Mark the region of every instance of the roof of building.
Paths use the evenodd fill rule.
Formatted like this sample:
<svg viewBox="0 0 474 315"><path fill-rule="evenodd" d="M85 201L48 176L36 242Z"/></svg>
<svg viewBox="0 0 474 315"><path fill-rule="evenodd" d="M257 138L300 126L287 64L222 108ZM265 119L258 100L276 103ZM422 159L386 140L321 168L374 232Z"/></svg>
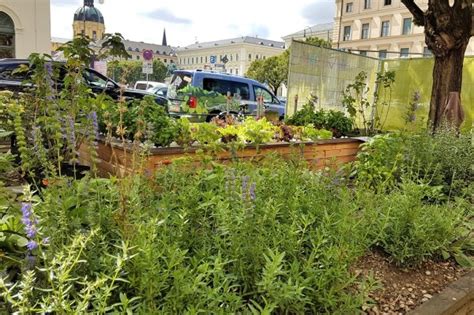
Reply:
<svg viewBox="0 0 474 315"><path fill-rule="evenodd" d="M333 21L329 23L319 24L318 24L308 27L304 29L288 35L287 35L281 38L286 39L288 39L292 37L303 37L304 35L311 36L311 34L325 32L330 31L332 32L334 25Z"/></svg>
<svg viewBox="0 0 474 315"><path fill-rule="evenodd" d="M169 55L174 56L176 52L176 49L170 46L165 46L156 44L141 42L134 41L128 40L124 40L123 43L128 52L129 51L141 52L144 50L152 50L154 54L165 55Z"/></svg>
<svg viewBox="0 0 474 315"><path fill-rule="evenodd" d="M226 46L245 43L248 44L259 45L278 48L283 49L285 48L285 43L276 41L259 38L258 37L242 36L242 37L227 39L208 42L198 43L193 44L179 49L181 50L202 49L215 47L222 46Z"/></svg>
<svg viewBox="0 0 474 315"><path fill-rule="evenodd" d="M94 0L84 0L84 5L76 10L75 14L74 15L74 21L84 21L95 22L99 23L104 24L104 18L102 14L98 9L94 7Z"/></svg>

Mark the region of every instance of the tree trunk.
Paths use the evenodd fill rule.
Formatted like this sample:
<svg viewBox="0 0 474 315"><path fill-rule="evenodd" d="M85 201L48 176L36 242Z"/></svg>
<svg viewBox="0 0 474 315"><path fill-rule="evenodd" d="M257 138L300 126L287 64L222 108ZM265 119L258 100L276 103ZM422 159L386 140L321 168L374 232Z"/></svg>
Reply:
<svg viewBox="0 0 474 315"><path fill-rule="evenodd" d="M429 123L434 133L444 123L451 127L459 128L464 118L460 100L462 81L463 59L470 38L474 32L472 9L472 0L428 0L428 9L424 13L413 0L401 0L414 16L414 23L424 27L426 44L435 56L435 63L433 71L433 82L429 118Z"/></svg>
<svg viewBox="0 0 474 315"><path fill-rule="evenodd" d="M467 45L467 43L456 49L451 49L445 56L435 56L435 62L433 72L433 82L429 116L429 122L434 132L443 124L448 124L452 127L459 128L464 118L463 112L460 102L460 95L462 83L462 76L464 55Z"/></svg>
<svg viewBox="0 0 474 315"><path fill-rule="evenodd" d="M277 96L279 86L275 87L273 87L272 90L275 96Z"/></svg>

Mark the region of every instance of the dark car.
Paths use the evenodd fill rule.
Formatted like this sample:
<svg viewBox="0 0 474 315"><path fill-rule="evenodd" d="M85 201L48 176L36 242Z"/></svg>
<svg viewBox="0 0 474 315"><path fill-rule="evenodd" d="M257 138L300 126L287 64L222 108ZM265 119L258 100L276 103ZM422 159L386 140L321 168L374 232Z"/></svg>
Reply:
<svg viewBox="0 0 474 315"><path fill-rule="evenodd" d="M94 70L86 67L83 74L84 81L89 88L96 94L105 93L113 99L118 100L121 95L127 100L140 99L147 95L154 96L156 103L166 107L168 103L168 101L165 97L138 90L125 88L121 92L121 87L111 79ZM23 92L29 86L23 82L29 78L29 72L22 72L14 71L23 65L29 65L29 61L25 59L0 59L0 90L9 90L15 92ZM65 71L60 71L58 87L61 88L61 82L64 78Z"/></svg>

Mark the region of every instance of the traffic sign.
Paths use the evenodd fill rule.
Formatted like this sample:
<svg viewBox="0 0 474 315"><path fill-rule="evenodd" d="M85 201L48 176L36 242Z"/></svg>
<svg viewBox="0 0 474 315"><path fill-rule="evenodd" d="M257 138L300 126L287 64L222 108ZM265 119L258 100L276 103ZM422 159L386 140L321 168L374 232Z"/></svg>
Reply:
<svg viewBox="0 0 474 315"><path fill-rule="evenodd" d="M151 50L144 50L143 52L143 56L144 60L148 61L153 60L153 51Z"/></svg>
<svg viewBox="0 0 474 315"><path fill-rule="evenodd" d="M153 62L151 61L144 60L143 62L142 69L142 73L147 74L153 74Z"/></svg>
<svg viewBox="0 0 474 315"><path fill-rule="evenodd" d="M213 55L211 56L210 57L210 62L211 64L215 64L217 60L217 56Z"/></svg>

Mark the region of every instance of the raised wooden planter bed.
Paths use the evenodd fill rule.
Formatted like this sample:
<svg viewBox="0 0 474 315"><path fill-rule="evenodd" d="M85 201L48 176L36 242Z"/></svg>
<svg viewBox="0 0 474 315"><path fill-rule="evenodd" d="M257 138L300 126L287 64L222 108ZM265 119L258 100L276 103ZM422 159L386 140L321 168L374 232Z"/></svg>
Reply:
<svg viewBox="0 0 474 315"><path fill-rule="evenodd" d="M433 298L416 309L409 313L409 315L470 315L474 314L474 271L472 271L457 281L448 286L448 287L439 294L435 295Z"/></svg>
<svg viewBox="0 0 474 315"><path fill-rule="evenodd" d="M364 140L352 139L343 139L323 140L315 142L289 143L281 143L260 145L257 150L256 145L249 145L233 154L228 151L219 152L213 155L215 160L225 163L235 158L243 160L257 160L269 154L276 153L284 157L292 157L296 156L303 157L312 169L320 169L326 167L338 167L344 164L355 160L361 144ZM132 165L134 164L131 145L122 146L119 142L106 145L104 141L99 141L97 150L98 158L96 164L100 175L105 176L111 175L122 176L132 171ZM150 151L149 155L145 158L144 165L145 170L152 172L178 159L186 157L198 163L202 160L202 155L198 154L199 147L182 148L178 147L171 147L169 148L155 148ZM80 163L84 165L91 165L90 151L87 145L83 144L79 149L80 159Z"/></svg>

